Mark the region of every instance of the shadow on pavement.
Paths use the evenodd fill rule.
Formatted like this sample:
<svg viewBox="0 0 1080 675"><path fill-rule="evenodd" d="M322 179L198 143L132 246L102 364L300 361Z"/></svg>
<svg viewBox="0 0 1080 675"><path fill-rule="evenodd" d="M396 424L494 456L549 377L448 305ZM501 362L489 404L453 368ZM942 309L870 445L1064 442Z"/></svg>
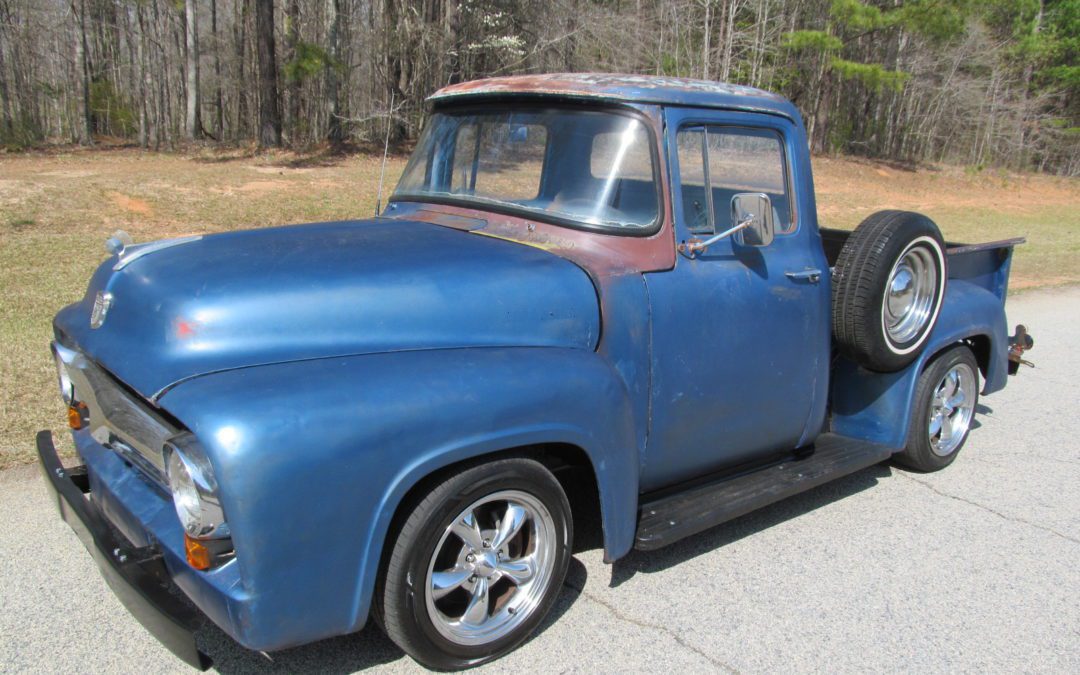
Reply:
<svg viewBox="0 0 1080 675"><path fill-rule="evenodd" d="M892 475L891 464L882 463L786 499L656 551L646 552L632 550L629 555L615 562L612 568L610 587L617 587L638 573L650 573L662 571L766 529L877 485L878 480Z"/></svg>
<svg viewBox="0 0 1080 675"><path fill-rule="evenodd" d="M267 655L244 648L213 624L208 623L196 634L199 645L213 660L213 669L223 673L323 673L334 674L351 673L400 659L405 655L372 621L358 633L333 638Z"/></svg>
<svg viewBox="0 0 1080 675"><path fill-rule="evenodd" d="M223 673L351 673L408 657L371 620L361 632L265 655L245 649L211 623L198 632L199 645L214 661L214 668ZM883 463L792 497L653 552L633 551L612 566L610 586L615 588L639 573L650 573L662 571L766 529L872 487L893 473L890 464ZM588 574L583 563L572 557L564 586L550 612L534 635L542 633L570 609L586 586ZM575 553L602 547L602 531L599 519L575 524Z"/></svg>
<svg viewBox="0 0 1080 675"><path fill-rule="evenodd" d="M244 648L213 624L208 623L197 634L198 645L214 660L213 669L223 673L315 673L336 675L356 672L408 657L386 635L370 618L368 625L358 633L332 638L266 655ZM586 583L587 573L583 563L571 557L567 577L567 584L560 592L550 612L526 643L544 631L566 613L579 597L579 589Z"/></svg>

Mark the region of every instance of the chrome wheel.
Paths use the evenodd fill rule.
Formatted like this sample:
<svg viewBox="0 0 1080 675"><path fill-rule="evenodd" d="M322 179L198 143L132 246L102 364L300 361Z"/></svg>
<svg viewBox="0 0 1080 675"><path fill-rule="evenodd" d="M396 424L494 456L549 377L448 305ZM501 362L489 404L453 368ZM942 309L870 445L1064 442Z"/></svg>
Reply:
<svg viewBox="0 0 1080 675"><path fill-rule="evenodd" d="M434 627L446 639L461 645L486 644L508 635L525 622L541 603L551 582L556 559L557 535L553 518L542 502L528 493L516 489L496 492L475 502L462 512L442 534L429 563L425 587L427 613Z"/></svg>
<svg viewBox="0 0 1080 675"><path fill-rule="evenodd" d="M968 431L973 416L977 392L977 378L971 367L964 363L959 363L948 370L935 389L931 399L928 431L931 450L938 456L948 456L957 449Z"/></svg>
<svg viewBox="0 0 1080 675"><path fill-rule="evenodd" d="M892 344L901 345L917 338L934 316L935 300L939 283L939 271L935 263L934 254L926 247L916 243L908 248L899 258L890 273L883 302L882 319L887 336Z"/></svg>

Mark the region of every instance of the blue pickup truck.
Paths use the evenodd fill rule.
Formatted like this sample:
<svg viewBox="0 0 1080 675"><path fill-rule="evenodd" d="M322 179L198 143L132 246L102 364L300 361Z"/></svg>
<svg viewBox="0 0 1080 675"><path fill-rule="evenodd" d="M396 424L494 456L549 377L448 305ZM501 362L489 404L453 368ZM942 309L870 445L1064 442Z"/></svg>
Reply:
<svg viewBox="0 0 1080 675"><path fill-rule="evenodd" d="M1032 341L1022 328L1008 336L1004 303L1013 248L1020 240L974 245L946 244L931 219L909 211L879 211L851 232L819 228L805 129L794 105L779 96L746 87L673 78L576 74L499 78L453 85L432 95L428 123L384 212L374 219L301 225L134 244L115 236L83 299L58 312L52 348L80 466L63 467L47 430L36 438L42 468L56 502L128 609L177 656L198 668L210 665L194 636L205 617L249 649L271 651L360 630L372 618L414 660L439 669L464 668L496 658L521 644L542 621L563 584L578 522L600 522L605 560L613 563L633 549L652 550L846 474L889 460L919 472L949 466L967 439L979 397L1002 389Z"/></svg>

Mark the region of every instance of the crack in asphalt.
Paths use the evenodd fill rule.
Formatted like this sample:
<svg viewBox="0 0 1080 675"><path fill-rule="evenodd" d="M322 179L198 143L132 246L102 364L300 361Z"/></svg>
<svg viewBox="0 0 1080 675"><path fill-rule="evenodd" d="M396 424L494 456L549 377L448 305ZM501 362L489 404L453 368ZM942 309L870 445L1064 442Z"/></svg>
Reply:
<svg viewBox="0 0 1080 675"><path fill-rule="evenodd" d="M585 591L583 587L579 587L566 580L564 586L575 591L581 596L603 607L616 619L647 630L655 630L667 635L683 647L704 659L712 665L735 675L739 675L740 671L732 666L709 655L685 640L680 636L667 627L660 625L638 620L621 613L618 609L601 599Z"/></svg>
<svg viewBox="0 0 1080 675"><path fill-rule="evenodd" d="M944 492L927 482L915 478L905 473L895 473L898 475L926 488L939 496L958 501L986 511L1005 520L1021 524L1044 531L1076 544L1080 544L1080 540L1051 528L1028 520L1007 515L990 507L966 498Z"/></svg>
<svg viewBox="0 0 1080 675"><path fill-rule="evenodd" d="M1071 465L1076 466L1080 466L1080 461L1074 460L1051 457L1043 455L1022 453L997 453L995 454L971 455L967 459L975 459L983 461L997 457L1009 456L1014 457L1021 457L1027 459L1034 459Z"/></svg>

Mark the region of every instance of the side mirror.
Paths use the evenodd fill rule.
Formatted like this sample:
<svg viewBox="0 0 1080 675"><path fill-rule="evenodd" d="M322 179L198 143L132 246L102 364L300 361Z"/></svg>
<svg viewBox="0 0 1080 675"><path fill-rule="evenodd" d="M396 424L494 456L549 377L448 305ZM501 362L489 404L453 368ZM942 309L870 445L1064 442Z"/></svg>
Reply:
<svg viewBox="0 0 1080 675"><path fill-rule="evenodd" d="M734 233L734 240L737 245L755 247L765 247L772 243L775 233L775 226L774 213L769 196L761 193L741 193L733 196L731 202L731 223L741 223L749 219L749 224Z"/></svg>

